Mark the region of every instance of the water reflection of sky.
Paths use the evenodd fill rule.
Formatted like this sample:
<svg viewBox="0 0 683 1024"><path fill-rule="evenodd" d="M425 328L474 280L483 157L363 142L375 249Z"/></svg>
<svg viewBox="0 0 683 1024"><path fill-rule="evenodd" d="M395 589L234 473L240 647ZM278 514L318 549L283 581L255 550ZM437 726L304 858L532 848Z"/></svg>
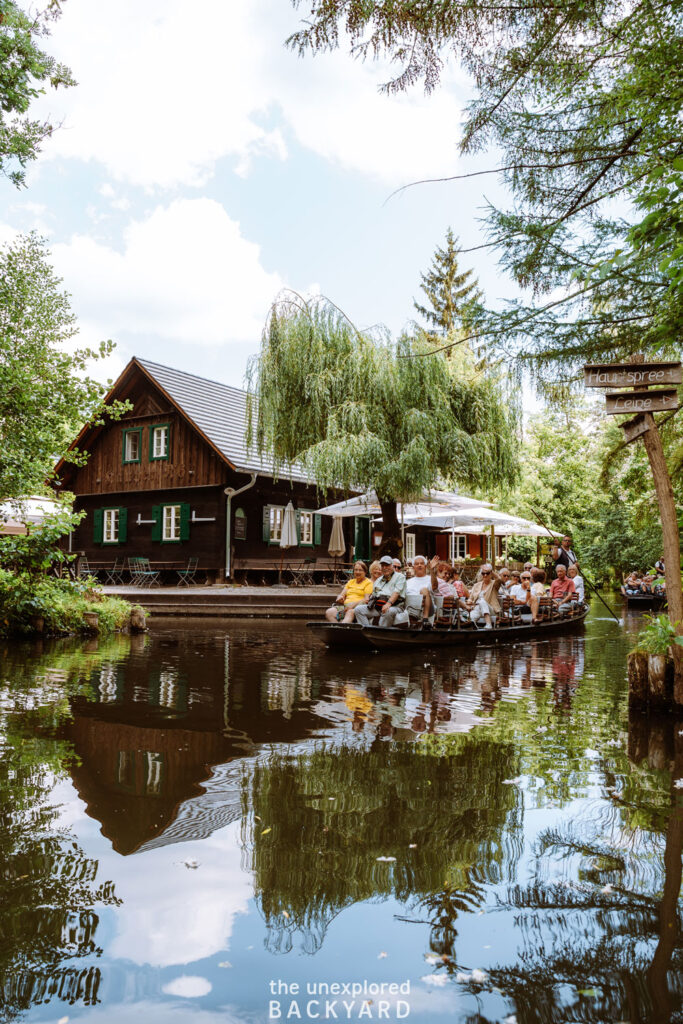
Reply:
<svg viewBox="0 0 683 1024"><path fill-rule="evenodd" d="M6 1015L31 1020L259 1021L268 1019L269 999L278 999L285 1019L290 997L269 992L269 983L410 982L410 1021L485 1021L658 1020L681 1010L676 877L683 831L674 779L683 763L679 730L671 723L629 723L624 686L625 637L616 624L596 613L583 636L467 652L327 653L296 624L155 623L150 637L5 651L0 704L5 756L4 791L15 795L14 811L4 814L5 934L16 939L3 961ZM52 901L48 926L18 893L27 883ZM373 995L360 1018L358 1001L349 1019L374 1019L381 997ZM60 876L76 879L68 888L55 883ZM395 1019L396 995L386 1011Z"/></svg>

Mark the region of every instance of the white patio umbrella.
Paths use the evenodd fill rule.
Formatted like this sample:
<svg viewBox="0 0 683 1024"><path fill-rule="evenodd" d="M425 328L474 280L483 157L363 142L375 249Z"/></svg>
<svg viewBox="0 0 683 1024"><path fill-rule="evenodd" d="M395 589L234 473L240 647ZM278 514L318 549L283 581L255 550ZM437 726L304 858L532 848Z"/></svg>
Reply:
<svg viewBox="0 0 683 1024"><path fill-rule="evenodd" d="M490 529L492 558L495 552L495 535L504 536L514 535L544 537L559 536L526 519L480 505L464 509L460 512L455 512L447 516L429 516L415 517L412 522L441 528L443 532L450 532L453 536L457 533L484 533ZM456 547L453 539L452 550Z"/></svg>
<svg viewBox="0 0 683 1024"><path fill-rule="evenodd" d="M59 503L46 497L22 497L0 503L0 533L7 535L27 534L29 527L42 524L45 515L53 512L61 507Z"/></svg>
<svg viewBox="0 0 683 1024"><path fill-rule="evenodd" d="M433 491L424 494L418 502L406 503L397 503L397 514L399 519L403 518L406 522L412 517L420 518L438 515L446 515L450 512L463 510L471 506L480 508L486 504L479 500L452 492ZM368 492L317 510L319 514L344 517L359 516L370 516L380 519L382 514L381 506L374 491Z"/></svg>
<svg viewBox="0 0 683 1024"><path fill-rule="evenodd" d="M329 554L336 558L344 555L346 549L346 545L344 540L341 516L335 516L333 523L332 531L328 549Z"/></svg>
<svg viewBox="0 0 683 1024"><path fill-rule="evenodd" d="M298 545L298 540L296 518L293 506L290 500L284 510L279 546L282 550L279 577L279 581L281 581L282 570L284 554L284 550Z"/></svg>

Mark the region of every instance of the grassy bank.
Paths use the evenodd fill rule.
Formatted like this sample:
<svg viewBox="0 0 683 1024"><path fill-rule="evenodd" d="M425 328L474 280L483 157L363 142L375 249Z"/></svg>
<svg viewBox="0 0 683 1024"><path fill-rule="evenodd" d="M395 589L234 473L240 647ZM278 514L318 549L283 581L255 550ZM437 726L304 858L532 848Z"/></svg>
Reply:
<svg viewBox="0 0 683 1024"><path fill-rule="evenodd" d="M0 636L27 635L38 633L57 635L88 633L91 629L86 622L85 613L96 613L98 617L98 629L101 635L123 629L129 621L131 605L118 598L104 595L91 580L70 580L0 569Z"/></svg>

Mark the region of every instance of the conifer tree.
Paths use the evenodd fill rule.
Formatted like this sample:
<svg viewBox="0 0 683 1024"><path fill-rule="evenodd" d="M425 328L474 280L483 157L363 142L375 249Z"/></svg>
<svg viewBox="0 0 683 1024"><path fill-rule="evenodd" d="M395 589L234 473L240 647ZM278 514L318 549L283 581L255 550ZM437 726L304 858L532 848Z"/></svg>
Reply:
<svg viewBox="0 0 683 1024"><path fill-rule="evenodd" d="M445 336L455 329L466 328L471 321L474 307L484 297L471 270L459 272L458 257L458 239L448 227L445 248L437 248L432 261L431 267L426 274L421 274L421 288L429 303L425 307L414 300L415 309L437 333Z"/></svg>

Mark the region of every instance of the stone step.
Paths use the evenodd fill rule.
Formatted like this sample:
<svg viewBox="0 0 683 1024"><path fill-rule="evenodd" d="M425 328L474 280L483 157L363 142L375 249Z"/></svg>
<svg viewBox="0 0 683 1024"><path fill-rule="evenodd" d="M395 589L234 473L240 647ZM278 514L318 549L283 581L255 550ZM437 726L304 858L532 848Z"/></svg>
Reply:
<svg viewBox="0 0 683 1024"><path fill-rule="evenodd" d="M307 606L301 605L286 607L282 605L275 605L271 607L255 606L219 605L215 603L203 604L198 602L190 604L156 603L149 605L142 601L142 605L151 617L162 616L244 618L270 618L321 619L330 602L320 605Z"/></svg>

